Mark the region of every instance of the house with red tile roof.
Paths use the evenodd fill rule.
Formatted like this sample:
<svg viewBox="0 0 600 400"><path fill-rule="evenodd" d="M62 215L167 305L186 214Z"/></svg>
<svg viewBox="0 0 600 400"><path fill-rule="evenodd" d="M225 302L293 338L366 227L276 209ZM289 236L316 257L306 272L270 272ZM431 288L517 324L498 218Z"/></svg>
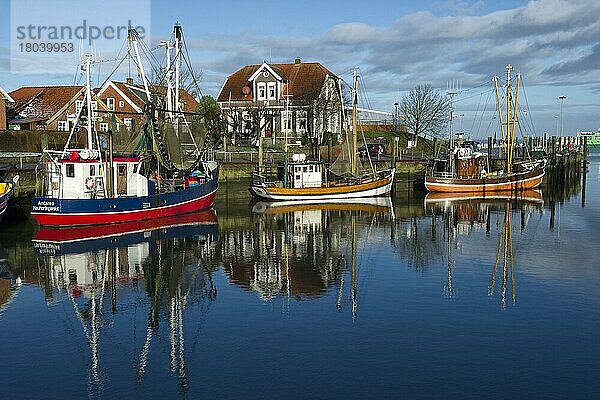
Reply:
<svg viewBox="0 0 600 400"><path fill-rule="evenodd" d="M287 132L289 138L298 138L305 135L309 138L322 139L325 132L342 133L342 111L343 99L341 94L340 79L320 63L314 62L305 62L297 58L293 64L271 64L264 62L258 65L248 65L241 68L227 78L220 91L217 100L227 120L230 132L234 132L237 138L255 140L259 132L265 137L282 139Z"/></svg>
<svg viewBox="0 0 600 400"><path fill-rule="evenodd" d="M0 86L0 130L5 130L8 128L7 121L7 103L13 103L14 101L10 95Z"/></svg>
<svg viewBox="0 0 600 400"><path fill-rule="evenodd" d="M9 129L40 130L68 131L72 128L80 109L84 107L85 93L85 86L77 85L75 86L46 86L22 87L9 93L14 102L7 105L7 116ZM112 114L108 113L108 108L98 99L96 95L92 93L92 107L94 111L93 120L95 129L99 131L107 131L114 122L118 131L123 122L119 118L113 122Z"/></svg>
<svg viewBox="0 0 600 400"><path fill-rule="evenodd" d="M143 113L144 107L147 102L147 96L143 85L134 84L132 79L128 79L126 82L108 81L98 90L97 94L99 98L109 109L119 115L126 125L131 129L135 129L135 126L139 126L145 119ZM198 103L194 97L189 94L186 90L180 88L180 101L181 109L185 112L192 113L196 111L196 107ZM151 95L159 95L162 104L168 88L163 86L151 85L149 88ZM184 115L188 122L192 121L190 115Z"/></svg>

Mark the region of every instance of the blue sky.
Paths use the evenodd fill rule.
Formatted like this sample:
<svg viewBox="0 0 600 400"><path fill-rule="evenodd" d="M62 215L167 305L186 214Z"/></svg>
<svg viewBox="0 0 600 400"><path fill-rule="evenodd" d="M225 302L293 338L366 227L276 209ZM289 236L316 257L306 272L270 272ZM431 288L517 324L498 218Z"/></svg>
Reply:
<svg viewBox="0 0 600 400"><path fill-rule="evenodd" d="M151 31L153 44L169 36L174 22L183 24L194 67L202 71L202 91L215 97L226 76L241 66L271 60L275 62L292 62L296 56L306 61L318 61L343 78L349 79L352 67L358 67L364 80L371 107L390 112L394 104L415 84L429 83L443 91L450 80L459 80L464 90L457 97L457 114L464 116L459 123L465 131L475 137L485 136L491 133L479 113L486 96L476 93L493 75L502 74L507 63L511 63L523 76L527 98L526 108L537 133L555 134L560 106L558 96L567 95L564 105L564 133L600 129L600 2L593 0L479 1L443 0L421 1L347 0L290 2L278 0L199 2L171 0L167 2L151 1ZM8 0L0 0L0 86L12 90L23 85L73 83L73 73L28 75L11 73L9 66L9 25ZM55 1L58 14L68 19L69 12L61 9L61 1Z"/></svg>

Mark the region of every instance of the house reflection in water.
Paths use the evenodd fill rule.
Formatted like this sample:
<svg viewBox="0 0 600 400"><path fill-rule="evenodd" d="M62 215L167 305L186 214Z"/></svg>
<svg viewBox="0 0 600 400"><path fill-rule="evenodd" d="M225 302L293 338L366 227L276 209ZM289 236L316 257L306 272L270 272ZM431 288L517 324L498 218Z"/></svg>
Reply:
<svg viewBox="0 0 600 400"><path fill-rule="evenodd" d="M251 231L233 231L225 233L222 238L224 270L233 283L256 292L264 300L270 300L279 295L293 296L298 299L305 297L312 298L322 296L328 289L337 284L347 253L343 250L349 239L348 222L351 218L365 218L369 220L375 215L385 215L387 219L393 213L390 198L366 200L364 204L352 203L313 203L289 202L269 203L261 202L255 203L252 210L254 227Z"/></svg>

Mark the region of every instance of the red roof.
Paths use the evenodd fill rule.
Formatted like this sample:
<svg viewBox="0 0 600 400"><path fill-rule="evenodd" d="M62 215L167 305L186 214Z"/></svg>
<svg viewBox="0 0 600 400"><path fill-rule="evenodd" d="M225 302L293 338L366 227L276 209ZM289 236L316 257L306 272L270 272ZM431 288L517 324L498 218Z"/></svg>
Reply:
<svg viewBox="0 0 600 400"><path fill-rule="evenodd" d="M324 84L326 76L335 77L333 73L319 63L313 62L299 62L290 64L268 64L276 73L282 77L283 81L288 83L284 85L282 92L282 96L291 94L294 101L303 100L313 100L318 97ZM253 101L253 94L251 91L247 96L241 90L247 85L252 91L252 85L249 81L250 78L263 64L244 66L228 77L217 99L218 102L237 101Z"/></svg>
<svg viewBox="0 0 600 400"><path fill-rule="evenodd" d="M125 94L129 99L142 109L146 101L145 89L143 85L112 81L115 86ZM183 112L195 112L195 109L198 103L185 89L180 89L180 99L183 103ZM165 97L167 88L164 86L159 86L151 85L149 89L151 93L158 93Z"/></svg>
<svg viewBox="0 0 600 400"><path fill-rule="evenodd" d="M12 114L21 118L45 120L49 119L57 113L71 101L79 92L83 90L84 86L43 86L39 87L23 87L9 93L14 102L7 105Z"/></svg>

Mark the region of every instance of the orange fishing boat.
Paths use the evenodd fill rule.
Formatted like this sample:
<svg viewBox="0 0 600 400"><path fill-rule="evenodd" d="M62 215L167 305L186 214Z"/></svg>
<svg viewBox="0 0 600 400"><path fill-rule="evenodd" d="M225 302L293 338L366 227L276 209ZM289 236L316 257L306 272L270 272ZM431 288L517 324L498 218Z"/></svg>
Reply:
<svg viewBox="0 0 600 400"><path fill-rule="evenodd" d="M494 191L518 191L534 189L540 186L545 174L546 160L527 160L516 163L514 159L515 145L515 136L517 124L518 97L521 78L520 74L517 75L516 88L513 94L511 83L511 72L513 68L509 63L507 67L506 102L505 112L503 112L500 100L498 77L494 77L498 114L502 135L503 142L506 143L506 156L505 169L490 172L490 162L486 153L478 152L476 148L468 147L454 146L454 135L451 122L450 127L450 150L447 158L436 160L428 170L425 177L425 186L429 191L454 193L469 192L478 193ZM451 121L453 116L451 110Z"/></svg>

